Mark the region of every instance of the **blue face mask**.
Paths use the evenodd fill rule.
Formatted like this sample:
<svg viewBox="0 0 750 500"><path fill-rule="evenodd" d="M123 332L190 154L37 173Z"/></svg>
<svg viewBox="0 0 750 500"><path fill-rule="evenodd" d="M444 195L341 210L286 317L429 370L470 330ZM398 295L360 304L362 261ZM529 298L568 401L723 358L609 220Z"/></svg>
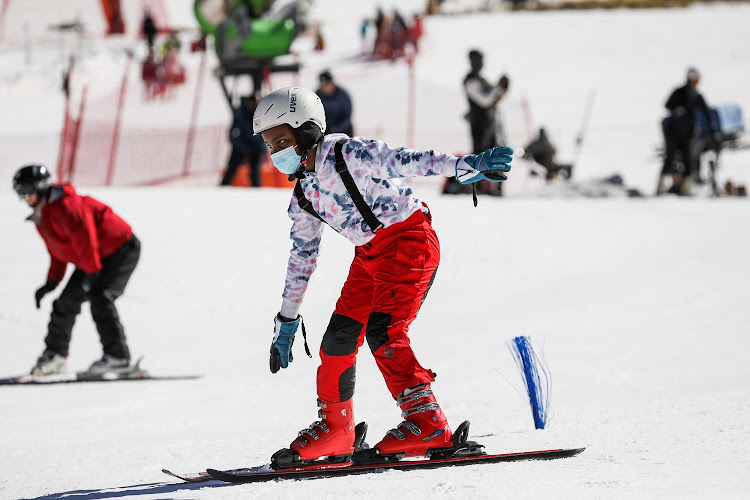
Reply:
<svg viewBox="0 0 750 500"><path fill-rule="evenodd" d="M302 157L296 153L294 145L270 155L272 162L277 169L282 173L291 175L297 171L301 164Z"/></svg>

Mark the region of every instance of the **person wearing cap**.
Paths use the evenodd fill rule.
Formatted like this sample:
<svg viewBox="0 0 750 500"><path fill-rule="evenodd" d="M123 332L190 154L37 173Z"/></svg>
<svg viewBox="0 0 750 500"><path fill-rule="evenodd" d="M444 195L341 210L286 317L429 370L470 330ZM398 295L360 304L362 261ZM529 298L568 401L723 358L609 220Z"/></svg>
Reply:
<svg viewBox="0 0 750 500"><path fill-rule="evenodd" d="M352 102L349 93L335 82L330 71L326 70L319 74L319 87L316 91L316 93L322 101L326 116L327 128L323 134L341 133L351 137L353 136L352 115Z"/></svg>
<svg viewBox="0 0 750 500"><path fill-rule="evenodd" d="M130 370L130 353L115 302L122 294L139 260L141 246L131 227L108 206L89 196L80 196L70 184L53 184L50 173L43 165L33 164L19 168L13 179L14 191L34 210L27 219L34 223L50 254L50 264L46 283L35 292L35 302L38 310L44 296L56 289L65 276L67 264L71 263L76 267L59 297L53 302L44 351L31 371L32 375L41 376L67 372L66 362L74 324L84 302L89 301L92 316L99 334L104 354L102 358L91 365L87 373L98 376L111 372L122 372Z"/></svg>
<svg viewBox="0 0 750 500"><path fill-rule="evenodd" d="M671 174L673 184L668 192L680 195L690 194L690 179L692 175L697 174L700 166L700 152L698 119L701 114L707 121L714 141L719 144L721 140L721 135L719 127L714 115L710 110L703 97L697 89L701 76L698 70L694 68L689 68L686 75L686 83L672 92L665 105L670 115L663 123L663 130L665 141L665 155L657 193L661 195L664 191L663 178ZM677 161L678 151L681 162Z"/></svg>

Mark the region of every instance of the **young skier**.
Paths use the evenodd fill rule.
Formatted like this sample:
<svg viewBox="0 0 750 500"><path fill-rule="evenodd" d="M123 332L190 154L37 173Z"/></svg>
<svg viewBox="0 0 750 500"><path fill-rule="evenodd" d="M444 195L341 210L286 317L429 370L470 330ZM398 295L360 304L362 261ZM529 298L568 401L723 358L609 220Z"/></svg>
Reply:
<svg viewBox="0 0 750 500"><path fill-rule="evenodd" d="M512 149L502 147L459 158L433 151L417 151L403 147L391 148L385 142L340 134L323 135L326 125L324 108L318 96L308 88L290 87L271 92L261 101L253 117L254 132L261 135L271 151L275 168L298 179L288 212L292 222L292 245L280 312L276 316L269 366L274 374L292 362L291 346L301 321L299 312L310 276L315 271L323 227L327 224L356 246L354 259L321 344L317 383L319 420L300 433L287 450L281 450L272 457L275 464L302 462L325 457L343 460L354 452L355 427L353 407L356 355L365 338L393 398L401 409L404 420L373 447L381 454L404 453L408 456L424 455L428 449L451 446L452 431L430 387L436 374L421 366L410 346L408 328L416 316L435 277L440 258L439 240L432 228L430 210L400 178L439 175L455 176L462 184L483 180L502 181L510 167Z"/></svg>
<svg viewBox="0 0 750 500"><path fill-rule="evenodd" d="M70 184L53 185L49 171L43 165L27 165L18 170L13 179L15 192L35 210L27 220L34 222L49 251L51 262L46 283L35 292L36 308L40 307L42 298L57 287L64 277L68 262L76 267L60 296L54 301L46 339L46 348L31 371L34 376L62 373L67 370L66 361L74 323L83 303L89 300L92 315L101 339L104 356L92 364L88 371L91 375L100 375L106 372L128 370L130 363L130 355L123 329L114 301L122 294L139 259L140 253L140 242L133 234L131 227L107 206L89 196L79 196Z"/></svg>

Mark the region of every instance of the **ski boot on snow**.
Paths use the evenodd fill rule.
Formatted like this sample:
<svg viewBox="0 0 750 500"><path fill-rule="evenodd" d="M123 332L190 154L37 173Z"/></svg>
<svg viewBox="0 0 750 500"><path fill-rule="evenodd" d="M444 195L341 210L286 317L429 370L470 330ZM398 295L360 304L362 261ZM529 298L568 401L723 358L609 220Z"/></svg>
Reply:
<svg viewBox="0 0 750 500"><path fill-rule="evenodd" d="M86 375L95 376L100 376L109 373L121 374L123 373L130 372L132 369L130 365L130 359L124 358L118 358L108 354L104 354L102 358L93 363L86 372Z"/></svg>
<svg viewBox="0 0 750 500"><path fill-rule="evenodd" d="M67 371L66 358L51 350L45 350L38 359L36 364L31 371L31 375L36 376L42 376L66 373Z"/></svg>
<svg viewBox="0 0 750 500"><path fill-rule="evenodd" d="M352 406L353 398L343 402L329 402L318 399L318 405L320 409L318 413L320 420L315 422L308 428L300 431L296 439L291 443L290 448L280 450L271 457L271 467L275 469L309 465L323 461L333 463L344 463L349 462L355 450L363 449L366 432L367 424L363 422L355 426L353 416Z"/></svg>
<svg viewBox="0 0 750 500"><path fill-rule="evenodd" d="M402 416L405 420L398 425L395 429L391 429L381 441L373 447L381 454L402 453L406 456L425 456L429 448L443 448L451 444L452 433L445 416L435 398L429 384L424 384L403 391L399 396L397 402L402 411Z"/></svg>
<svg viewBox="0 0 750 500"><path fill-rule="evenodd" d="M397 403L402 410L402 416L405 420L394 429L390 430L383 439L372 448L356 453L353 458L355 463L386 463L400 460L405 457L413 457L444 458L458 453L481 454L481 445L467 441L469 421L461 424L456 434L452 433L447 421L428 383L402 391L398 398Z"/></svg>
<svg viewBox="0 0 750 500"><path fill-rule="evenodd" d="M484 446L476 442L467 440L470 426L469 421L463 421L452 435L451 441L447 446L440 448L430 448L424 453L423 457L427 459L432 460L466 457L472 457L485 455ZM355 451L352 457L352 461L353 465L362 465L387 464L401 461L408 455L404 452L390 453L383 454L376 448L370 449L366 444L361 450Z"/></svg>

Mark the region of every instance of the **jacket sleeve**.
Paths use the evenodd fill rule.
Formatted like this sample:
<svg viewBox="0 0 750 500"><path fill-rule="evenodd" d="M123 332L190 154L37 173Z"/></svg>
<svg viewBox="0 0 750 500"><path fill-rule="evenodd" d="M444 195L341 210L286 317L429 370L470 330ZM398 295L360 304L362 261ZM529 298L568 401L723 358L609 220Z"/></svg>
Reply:
<svg viewBox="0 0 750 500"><path fill-rule="evenodd" d="M712 132L716 132L720 131L719 125L714 115L708 106L705 100L701 95L697 95L697 106L701 111L703 113L711 131Z"/></svg>
<svg viewBox="0 0 750 500"><path fill-rule="evenodd" d="M419 151L404 147L391 148L386 142L375 140L367 140L360 143L351 141L344 147L345 159L349 166L358 165L369 170L373 178L384 179L429 176L455 176L458 158L454 156L437 152L433 150ZM347 145L354 143L352 150Z"/></svg>
<svg viewBox="0 0 750 500"><path fill-rule="evenodd" d="M70 237L72 248L76 256L75 266L88 274L92 274L101 270L102 266L99 251L99 242L93 212L85 206L80 197L76 197L64 205L65 209L61 211L61 222L64 229Z"/></svg>
<svg viewBox="0 0 750 500"><path fill-rule="evenodd" d="M466 81L465 86L467 97L479 106L486 109L490 108L496 104L499 99L505 92L505 90L498 86L493 87L491 90L487 91L484 90L480 81L475 78L473 78Z"/></svg>
<svg viewBox="0 0 750 500"><path fill-rule="evenodd" d="M320 244L324 223L308 214L301 209L295 197L293 196L287 213L293 222L290 234L292 242L292 248L289 257L280 313L283 317L296 318L300 308L310 279L317 266L317 259L319 254Z"/></svg>
<svg viewBox="0 0 750 500"><path fill-rule="evenodd" d="M59 260L51 255L51 259L49 271L47 276L48 280L54 281L59 283L63 280L66 271L67 263Z"/></svg>
<svg viewBox="0 0 750 500"><path fill-rule="evenodd" d="M665 106L670 112L674 112L677 108L683 105L681 101L682 101L680 94L680 89L675 89L670 96L665 104Z"/></svg>

